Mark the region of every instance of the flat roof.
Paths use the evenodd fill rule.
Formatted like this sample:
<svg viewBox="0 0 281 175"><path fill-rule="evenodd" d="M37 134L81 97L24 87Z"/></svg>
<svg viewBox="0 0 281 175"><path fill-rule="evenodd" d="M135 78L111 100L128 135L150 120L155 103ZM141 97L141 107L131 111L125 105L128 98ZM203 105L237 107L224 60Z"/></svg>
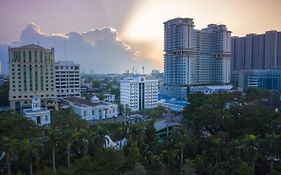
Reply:
<svg viewBox="0 0 281 175"><path fill-rule="evenodd" d="M78 97L67 97L69 98L65 98L65 100L72 103L76 105L83 104L81 105L92 106L107 105L111 104L110 103L100 102L94 103L89 100L80 98Z"/></svg>

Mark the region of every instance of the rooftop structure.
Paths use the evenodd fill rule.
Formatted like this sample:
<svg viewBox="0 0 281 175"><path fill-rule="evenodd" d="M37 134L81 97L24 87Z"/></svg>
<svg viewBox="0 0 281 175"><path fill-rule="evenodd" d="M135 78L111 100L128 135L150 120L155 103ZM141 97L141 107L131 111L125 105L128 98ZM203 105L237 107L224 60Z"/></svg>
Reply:
<svg viewBox="0 0 281 175"><path fill-rule="evenodd" d="M30 120L34 121L37 124L41 126L42 125L47 125L51 123L50 112L50 111L45 108L42 108L41 105L41 101L39 97L35 96L33 96L32 101L32 107L30 108L23 109L23 116Z"/></svg>

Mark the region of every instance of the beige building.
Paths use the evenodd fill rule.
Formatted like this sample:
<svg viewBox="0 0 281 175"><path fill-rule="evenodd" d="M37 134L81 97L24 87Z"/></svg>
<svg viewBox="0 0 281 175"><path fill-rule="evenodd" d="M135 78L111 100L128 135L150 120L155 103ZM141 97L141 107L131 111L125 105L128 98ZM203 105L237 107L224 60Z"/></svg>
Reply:
<svg viewBox="0 0 281 175"><path fill-rule="evenodd" d="M16 48L9 48L9 73L10 85L9 94L10 108L22 113L22 109L31 106L32 97L35 95L42 99L42 106L50 108L54 108L57 106L56 99L55 78L54 61L54 49L47 49L37 45L32 44Z"/></svg>

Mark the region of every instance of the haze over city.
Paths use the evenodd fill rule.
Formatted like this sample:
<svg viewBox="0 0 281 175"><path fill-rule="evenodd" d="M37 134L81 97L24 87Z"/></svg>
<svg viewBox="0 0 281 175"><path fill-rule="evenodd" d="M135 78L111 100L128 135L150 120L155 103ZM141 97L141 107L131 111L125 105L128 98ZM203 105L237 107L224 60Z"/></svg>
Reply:
<svg viewBox="0 0 281 175"><path fill-rule="evenodd" d="M170 0L122 0L118 1L102 0L91 1L89 0L81 1L68 0L52 1L18 0L8 1L0 0L0 24L1 28L0 39L0 59L3 65L3 71L7 73L7 46L19 46L30 43L39 44L45 47L55 47L55 52L56 60L66 60L68 59L76 61L81 65L82 72L93 73L121 73L127 70L132 71L133 66L139 73L144 65L146 74L152 69L158 69L163 72L163 22L176 17L186 17L193 18L195 22L195 28L200 29L206 27L210 23L219 23L227 25L232 34L241 36L250 33L262 33L271 29L281 30L281 26L279 22L281 3L279 0L250 0L246 1L242 0L230 0L226 1L222 0L190 0L186 1L178 0L174 1Z"/></svg>

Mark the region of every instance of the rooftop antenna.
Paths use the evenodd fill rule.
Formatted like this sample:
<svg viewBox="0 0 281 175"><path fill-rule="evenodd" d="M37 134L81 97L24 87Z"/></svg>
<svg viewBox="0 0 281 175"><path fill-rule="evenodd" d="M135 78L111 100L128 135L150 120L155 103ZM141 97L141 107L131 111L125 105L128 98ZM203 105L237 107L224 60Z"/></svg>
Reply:
<svg viewBox="0 0 281 175"><path fill-rule="evenodd" d="M144 76L144 66L142 66L142 72Z"/></svg>
<svg viewBox="0 0 281 175"><path fill-rule="evenodd" d="M39 40L38 42L37 40L37 45L40 46Z"/></svg>
<svg viewBox="0 0 281 175"><path fill-rule="evenodd" d="M135 69L135 61L134 57L132 57L133 61L133 65L132 72L133 76L136 70Z"/></svg>
<svg viewBox="0 0 281 175"><path fill-rule="evenodd" d="M67 60L66 51L66 40L64 40L64 50L65 60Z"/></svg>

